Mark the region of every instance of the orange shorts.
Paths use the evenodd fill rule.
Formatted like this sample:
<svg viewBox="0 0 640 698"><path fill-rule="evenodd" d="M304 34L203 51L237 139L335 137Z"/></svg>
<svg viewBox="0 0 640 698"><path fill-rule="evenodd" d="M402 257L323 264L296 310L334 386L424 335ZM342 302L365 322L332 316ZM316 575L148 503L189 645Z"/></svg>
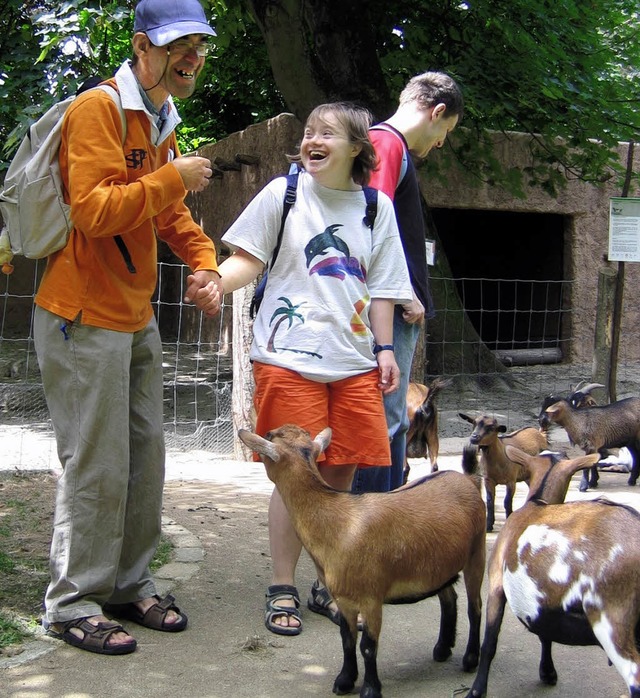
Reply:
<svg viewBox="0 0 640 698"><path fill-rule="evenodd" d="M319 459L329 466L356 465L361 467L390 465L391 457L382 394L378 387L379 374L377 369L360 375L332 382L324 383L309 380L294 371L254 361L253 369L256 386L254 396L254 404L257 415L256 432L263 436L271 430L288 423L295 424L308 431L313 438L328 425L332 430L331 444Z"/></svg>

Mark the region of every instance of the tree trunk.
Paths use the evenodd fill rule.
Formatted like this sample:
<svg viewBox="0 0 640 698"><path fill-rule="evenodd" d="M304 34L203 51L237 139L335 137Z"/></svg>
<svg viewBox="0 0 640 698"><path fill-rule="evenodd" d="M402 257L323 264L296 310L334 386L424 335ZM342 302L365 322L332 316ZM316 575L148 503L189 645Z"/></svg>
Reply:
<svg viewBox="0 0 640 698"><path fill-rule="evenodd" d="M304 0L246 0L250 9L264 37L276 83L288 107L303 124L311 110L320 103L344 100L355 101L368 106L377 121L386 118L395 111L396 101L391 99L378 59L372 26L368 16L368 4L362 0ZM437 314L427 325L427 338L421 338L413 365L412 377L422 383L429 376L459 373L473 374L505 371L504 366L482 342L462 307L442 246L438 244L437 262L432 274L432 285ZM433 223L427 220L427 229L431 237L438 239Z"/></svg>
<svg viewBox="0 0 640 698"><path fill-rule="evenodd" d="M303 122L314 107L325 102L348 100L360 102L373 112L377 121L386 118L393 110L393 104L378 60L372 26L368 18L367 3L362 0L307 0L303 3L298 0L248 0L248 5L264 37L275 81L289 109Z"/></svg>

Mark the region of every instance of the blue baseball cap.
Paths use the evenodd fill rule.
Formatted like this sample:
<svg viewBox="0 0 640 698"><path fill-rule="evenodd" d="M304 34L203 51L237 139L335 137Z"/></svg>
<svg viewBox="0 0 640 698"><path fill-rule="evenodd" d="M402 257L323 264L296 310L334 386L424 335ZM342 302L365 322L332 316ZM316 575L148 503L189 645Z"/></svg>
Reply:
<svg viewBox="0 0 640 698"><path fill-rule="evenodd" d="M136 7L135 13L134 32L141 32L146 34L154 45L163 46L181 37L191 34L204 34L216 37L215 31L208 24L203 8L198 0L141 0Z"/></svg>

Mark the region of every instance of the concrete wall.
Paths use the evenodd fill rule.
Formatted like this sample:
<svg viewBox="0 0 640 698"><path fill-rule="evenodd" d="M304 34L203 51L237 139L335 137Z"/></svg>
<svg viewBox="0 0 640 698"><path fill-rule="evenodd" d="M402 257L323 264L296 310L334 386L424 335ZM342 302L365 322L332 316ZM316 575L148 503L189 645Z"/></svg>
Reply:
<svg viewBox="0 0 640 698"><path fill-rule="evenodd" d="M575 281L573 295L570 301L573 310L572 317L570 357L573 361L588 362L593 352L593 335L597 305L598 271L606 267L617 269L618 264L607 262L609 219L609 197L620 195L619 186L613 181L597 186L568 178L566 188L553 198L538 187L527 187L525 198L519 199L499 187L486 185L470 186L464 172L454 165L447 171L446 184L428 176L421 169L421 187L426 200L432 208L466 209L557 214L565 217L564 243L565 279ZM283 154L294 152L302 131L301 124L291 114L282 114L277 117L234 134L216 144L204 147L199 153L222 163L235 164L239 169L225 170L220 178L214 179L204 194L192 197L196 201L192 205L208 233L216 242L223 255L227 252L219 246L219 239L245 205L269 179L287 170L288 164ZM495 135L495 156L508 167L524 168L530 164L530 136L514 133ZM624 301L623 335L634 334L635 328L640 327L640 310L636 301L636 290L640 277L639 264L627 263ZM258 165L239 165L235 156L249 153L259 158ZM633 342L633 346L625 347L627 359L640 359L640 342ZM435 150L428 158L436 164L442 154ZM620 160L625 163L627 155L626 146L620 146ZM514 231L514 243L517 250L517 231ZM635 171L640 173L640 165L636 164ZM629 196L640 196L637 190Z"/></svg>
<svg viewBox="0 0 640 698"><path fill-rule="evenodd" d="M589 362L593 352L593 335L597 306L598 272L604 268L618 269L618 262L607 262L609 223L609 198L621 195L620 186L613 181L597 186L568 178L566 187L555 198L547 194L539 187L528 187L524 199L518 199L499 187L484 185L473 188L468 185L463 172L455 166L448 170L446 184L423 177L421 184L427 202L432 207L556 214L566 217L564 236L565 260L564 279L575 281L572 302L571 359L580 362ZM624 347L629 359L640 360L640 344L637 340L640 316L637 298L637 290L640 277L640 264L628 262L625 266L624 308L622 336L636 338ZM530 136L515 133L495 135L495 156L507 167L523 168L531 164L529 150ZM619 149L620 161L626 163L627 147L623 144ZM436 161L442 154L435 152L430 155L430 160ZM636 157L635 174L640 173L640 163ZM640 196L637 186L630 196ZM517 231L514 231L514 245L517 250Z"/></svg>

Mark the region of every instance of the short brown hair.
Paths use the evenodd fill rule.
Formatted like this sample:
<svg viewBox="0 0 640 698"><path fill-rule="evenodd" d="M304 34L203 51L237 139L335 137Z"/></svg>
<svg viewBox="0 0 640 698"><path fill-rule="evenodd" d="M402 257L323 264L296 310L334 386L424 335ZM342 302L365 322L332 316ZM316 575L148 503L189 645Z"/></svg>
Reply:
<svg viewBox="0 0 640 698"><path fill-rule="evenodd" d="M464 102L462 93L458 85L449 75L440 72L428 71L412 78L401 92L399 102L403 104L416 102L425 109L435 106L440 103L444 104L449 116L458 116L458 121L462 119L464 108Z"/></svg>
<svg viewBox="0 0 640 698"><path fill-rule="evenodd" d="M365 108L351 102L333 102L319 105L313 109L306 120L305 127L316 120L325 121L327 113L333 115L343 127L350 143L361 146L360 152L353 161L352 175L353 181L362 186L366 186L370 179L371 175L377 164L377 159L373 145L369 138L368 132L373 120L371 113ZM300 154L287 158L292 162L300 162Z"/></svg>

